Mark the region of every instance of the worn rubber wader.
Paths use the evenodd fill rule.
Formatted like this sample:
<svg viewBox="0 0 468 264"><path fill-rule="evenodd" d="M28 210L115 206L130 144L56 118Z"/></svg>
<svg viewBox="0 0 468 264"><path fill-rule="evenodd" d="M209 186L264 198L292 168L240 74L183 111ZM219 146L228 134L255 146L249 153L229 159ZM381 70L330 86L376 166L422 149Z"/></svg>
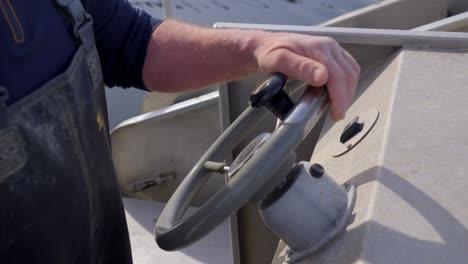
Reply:
<svg viewBox="0 0 468 264"><path fill-rule="evenodd" d="M79 0L57 0L58 7L66 17L79 46L67 70L54 78L33 93L7 108L3 100L0 110L0 201L0 263L56 263L65 264L78 263L82 264L93 263L131 263L131 254L125 216L111 158L109 140L103 82L98 54L95 45L91 18L84 10Z"/></svg>

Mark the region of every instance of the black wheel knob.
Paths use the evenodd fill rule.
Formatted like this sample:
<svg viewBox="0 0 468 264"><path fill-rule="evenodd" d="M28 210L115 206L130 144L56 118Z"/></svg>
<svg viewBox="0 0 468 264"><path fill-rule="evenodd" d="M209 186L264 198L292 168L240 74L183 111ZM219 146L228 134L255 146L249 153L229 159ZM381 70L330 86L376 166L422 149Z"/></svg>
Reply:
<svg viewBox="0 0 468 264"><path fill-rule="evenodd" d="M250 105L255 108L266 107L276 115L279 119L283 120L287 115L293 107L293 103L289 96L283 89L284 85L286 84L287 78L284 74L278 73L273 74L266 80L261 84L251 93L250 100Z"/></svg>

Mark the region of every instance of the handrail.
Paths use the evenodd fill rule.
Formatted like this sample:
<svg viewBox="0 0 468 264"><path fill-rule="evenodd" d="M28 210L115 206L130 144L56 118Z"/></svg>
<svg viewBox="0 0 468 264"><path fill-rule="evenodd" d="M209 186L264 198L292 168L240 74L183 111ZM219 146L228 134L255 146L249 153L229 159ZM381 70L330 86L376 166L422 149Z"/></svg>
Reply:
<svg viewBox="0 0 468 264"><path fill-rule="evenodd" d="M382 29L356 28L331 27L311 26L300 26L282 25L260 24L228 23L216 23L214 28L249 29L253 29L264 30L274 32L287 32L330 37L343 44L357 44L387 46L405 46L431 48L464 49L468 49L468 34L457 32L438 32L418 31L404 30Z"/></svg>

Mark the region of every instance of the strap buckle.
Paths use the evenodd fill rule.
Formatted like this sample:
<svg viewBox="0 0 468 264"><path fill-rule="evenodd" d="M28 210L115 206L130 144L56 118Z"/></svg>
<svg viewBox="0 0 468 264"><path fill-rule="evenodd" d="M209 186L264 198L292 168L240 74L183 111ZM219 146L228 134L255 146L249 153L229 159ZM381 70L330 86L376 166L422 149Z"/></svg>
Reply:
<svg viewBox="0 0 468 264"><path fill-rule="evenodd" d="M80 0L56 0L56 2L65 12L73 26L73 31L76 37L79 37L79 30L81 26L82 26L88 22L92 22L92 18L91 17L85 10Z"/></svg>
<svg viewBox="0 0 468 264"><path fill-rule="evenodd" d="M93 19L86 11L83 6L80 0L56 0L56 2L65 13L73 27L73 34L85 45L86 51L93 46L94 40L94 36L92 30Z"/></svg>

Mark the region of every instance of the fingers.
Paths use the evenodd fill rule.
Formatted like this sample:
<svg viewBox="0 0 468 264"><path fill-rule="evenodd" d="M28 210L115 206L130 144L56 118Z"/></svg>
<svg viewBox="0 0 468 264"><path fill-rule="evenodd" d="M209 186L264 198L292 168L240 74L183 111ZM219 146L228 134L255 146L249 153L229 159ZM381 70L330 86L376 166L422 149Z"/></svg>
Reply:
<svg viewBox="0 0 468 264"><path fill-rule="evenodd" d="M360 71L359 66L351 55L346 51L332 38L307 36L294 34L273 35L279 38L267 42L266 49L259 49L257 55L259 59L259 65L261 69L267 72L280 72L287 75L290 78L298 79L308 83L313 86L319 87L326 84L328 89L331 104L330 111L331 117L336 121L344 118L347 109L353 100Z"/></svg>
<svg viewBox="0 0 468 264"><path fill-rule="evenodd" d="M352 73L350 76L350 82L351 80L350 87L351 89L349 95L349 102L351 105L355 93L357 84L359 79L360 71L360 67L358 63L356 61L346 50L342 49L344 58L345 58L352 69Z"/></svg>
<svg viewBox="0 0 468 264"><path fill-rule="evenodd" d="M359 66L351 55L346 51L335 41L331 41L327 40L327 45L328 51L321 51L323 55L329 54L324 61L329 73L329 79L327 85L330 97L331 110L330 113L332 119L336 121L344 118L347 109L352 102L355 92L360 70Z"/></svg>
<svg viewBox="0 0 468 264"><path fill-rule="evenodd" d="M359 64L356 61L346 50L342 49L343 53L343 54L350 64L351 64L354 71L358 76L360 73L360 68Z"/></svg>
<svg viewBox="0 0 468 264"><path fill-rule="evenodd" d="M331 76L328 86L332 100L332 117L336 120L344 118L346 110L352 102L354 95L358 79L358 72L355 66L355 62L349 54L349 58L345 53L345 51L338 46L334 51L332 55L334 59L335 69L334 73L335 75Z"/></svg>
<svg viewBox="0 0 468 264"><path fill-rule="evenodd" d="M326 84L328 80L328 72L325 66L318 62L312 59L304 57L288 50L278 50L277 54L272 54L271 58L278 62L273 62L269 65L274 65L274 68L270 69L271 72L279 71L286 75L290 78L297 79L304 81L314 86L322 86Z"/></svg>
<svg viewBox="0 0 468 264"><path fill-rule="evenodd" d="M336 59L337 55L330 55L330 57L334 57L328 60L327 64L330 75L329 80L327 84L330 100L330 114L333 120L337 121L342 119L345 117L345 113L349 103L348 100L349 96L348 95L348 79L346 75L346 65L343 65L343 61Z"/></svg>

